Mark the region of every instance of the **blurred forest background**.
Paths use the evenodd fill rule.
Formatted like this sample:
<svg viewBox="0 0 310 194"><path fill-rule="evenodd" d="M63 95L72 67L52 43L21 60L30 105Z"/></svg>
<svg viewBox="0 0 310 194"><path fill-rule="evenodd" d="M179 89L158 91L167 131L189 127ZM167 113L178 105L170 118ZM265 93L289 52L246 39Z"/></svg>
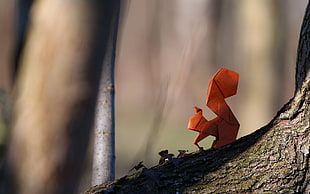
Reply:
<svg viewBox="0 0 310 194"><path fill-rule="evenodd" d="M143 159L146 166L152 166L157 164L159 157L157 153L164 148L177 155L177 149L186 149L193 152L197 149L192 143L196 133L187 129L188 118L194 114L192 107L197 106L203 109L207 119L212 119L215 115L204 105L208 83L208 79L221 67L226 67L240 73L238 93L227 100L241 125L238 137L249 134L267 123L281 107L285 103L292 97L294 89L295 61L299 32L306 5L306 0L295 1L289 0L198 0L191 1L182 0L122 0L115 74L116 90L116 178L125 175L131 167ZM5 141L6 128L4 124L6 107L2 102L6 93L13 91L12 78L8 71L13 62L15 13L15 1L9 0L0 0L0 106L1 110L0 133L0 139L3 145ZM208 136L200 145L207 149L211 146L213 138Z"/></svg>

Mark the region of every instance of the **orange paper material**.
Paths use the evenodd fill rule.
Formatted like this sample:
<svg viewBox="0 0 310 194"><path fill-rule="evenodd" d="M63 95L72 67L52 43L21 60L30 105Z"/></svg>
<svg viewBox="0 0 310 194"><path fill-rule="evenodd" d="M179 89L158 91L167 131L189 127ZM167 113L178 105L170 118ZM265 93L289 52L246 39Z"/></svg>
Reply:
<svg viewBox="0 0 310 194"><path fill-rule="evenodd" d="M190 129L199 132L199 133L194 140L194 144L199 147L198 142L210 135L217 137L213 143L212 148L217 148L230 143L236 140L236 139L240 124L227 104L224 99L231 96L236 94L237 90L239 74L233 71L226 68L222 68L217 72L210 78L209 83L208 90L206 98L206 104L217 116L217 117L209 121L204 117L202 113L202 109L195 107L193 108L197 113L189 118L188 127Z"/></svg>

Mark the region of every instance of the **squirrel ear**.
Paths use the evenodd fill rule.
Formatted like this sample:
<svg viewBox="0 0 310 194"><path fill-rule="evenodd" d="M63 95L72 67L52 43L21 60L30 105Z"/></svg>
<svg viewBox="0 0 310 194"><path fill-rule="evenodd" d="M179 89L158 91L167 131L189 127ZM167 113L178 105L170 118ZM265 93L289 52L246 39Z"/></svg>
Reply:
<svg viewBox="0 0 310 194"><path fill-rule="evenodd" d="M186 128L197 131L197 129L196 129L199 124L201 121L203 117L202 113L202 109L201 109L197 107L193 107L196 112L195 114L190 117L188 123L188 127Z"/></svg>
<svg viewBox="0 0 310 194"><path fill-rule="evenodd" d="M195 107L192 108L194 109L196 113L200 111L201 111L203 110L199 108L195 106Z"/></svg>

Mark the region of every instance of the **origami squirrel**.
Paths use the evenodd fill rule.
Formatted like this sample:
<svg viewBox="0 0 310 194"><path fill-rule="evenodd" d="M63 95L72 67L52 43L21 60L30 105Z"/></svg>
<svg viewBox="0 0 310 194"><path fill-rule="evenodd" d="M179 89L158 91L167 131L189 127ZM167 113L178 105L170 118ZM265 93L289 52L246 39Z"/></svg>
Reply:
<svg viewBox="0 0 310 194"><path fill-rule="evenodd" d="M217 117L209 121L204 117L202 113L202 109L195 107L193 108L197 113L189 118L188 127L190 129L199 132L199 133L194 140L194 144L201 150L204 149L198 145L201 140L210 135L217 137L212 144L212 148L218 148L225 145L230 143L236 140L237 135L240 125L230 108L225 101L225 98L235 95L237 91L238 82L239 74L233 71L226 68L222 68L210 78L209 83L208 90L206 98L206 104L217 116Z"/></svg>

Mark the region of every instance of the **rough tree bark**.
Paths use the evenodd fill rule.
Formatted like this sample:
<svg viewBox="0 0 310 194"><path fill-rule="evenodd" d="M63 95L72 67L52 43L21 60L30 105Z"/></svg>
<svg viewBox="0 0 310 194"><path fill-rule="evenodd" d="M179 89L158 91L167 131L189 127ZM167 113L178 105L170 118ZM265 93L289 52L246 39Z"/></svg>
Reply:
<svg viewBox="0 0 310 194"><path fill-rule="evenodd" d="M110 2L111 4L111 13L109 14L111 22L110 30L108 34L108 39L106 52L104 54L103 68L102 70L96 109L94 129L94 145L93 162L92 181L92 185L97 185L101 183L111 181L115 179L115 144L114 101L114 68L116 45L116 41L118 29L118 24L120 4L119 0L114 0Z"/></svg>
<svg viewBox="0 0 310 194"><path fill-rule="evenodd" d="M110 26L110 1L103 1L99 0L85 1L76 0L70 1L52 0L35 1L31 13L30 27L27 36L26 44L23 50L17 83L16 96L14 106L12 130L10 134L9 148L4 167L5 171L6 190L0 190L1 193L27 193L38 194L45 193L49 194L56 193L76 193L92 126L97 94L102 66L103 56L106 50L108 33Z"/></svg>
<svg viewBox="0 0 310 194"><path fill-rule="evenodd" d="M270 123L251 134L241 138L233 143L217 149L207 150L194 154L190 154L182 158L180 164L176 166L172 162L161 166L157 166L130 176L126 176L109 184L103 184L89 189L86 193L106 193L110 192L123 193L174 193L178 192L191 193L260 193L264 192L271 193L310 193L310 187L309 157L310 147L310 74L309 70L310 64L310 8L308 3L300 35L296 68L296 89L294 97L280 110Z"/></svg>

